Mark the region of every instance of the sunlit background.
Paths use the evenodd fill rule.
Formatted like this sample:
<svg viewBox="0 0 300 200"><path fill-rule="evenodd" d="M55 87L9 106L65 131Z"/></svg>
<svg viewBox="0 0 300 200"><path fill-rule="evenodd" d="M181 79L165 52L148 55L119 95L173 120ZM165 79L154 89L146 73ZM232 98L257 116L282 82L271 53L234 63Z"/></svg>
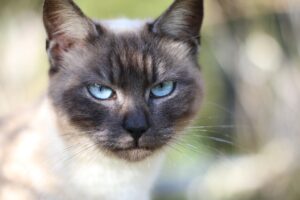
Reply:
<svg viewBox="0 0 300 200"><path fill-rule="evenodd" d="M202 43L200 61L206 84L206 96L198 122L186 131L188 135L173 145L154 192L154 198L158 200L176 199L223 200L300 200L300 72L300 0L206 0L206 16L202 33ZM47 75L48 65L45 49L45 33L42 25L41 14L42 0L0 0L0 116L17 111L35 101L44 93L47 86ZM173 0L153 0L149 1L135 0L76 0L80 7L90 16L103 19L120 17L139 18L155 18L169 6Z"/></svg>

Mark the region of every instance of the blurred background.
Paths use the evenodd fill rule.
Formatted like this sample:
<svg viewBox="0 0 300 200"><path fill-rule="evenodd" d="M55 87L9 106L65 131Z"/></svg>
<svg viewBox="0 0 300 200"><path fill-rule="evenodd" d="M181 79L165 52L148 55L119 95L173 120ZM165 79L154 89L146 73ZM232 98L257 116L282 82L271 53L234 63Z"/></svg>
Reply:
<svg viewBox="0 0 300 200"><path fill-rule="evenodd" d="M187 134L172 147L154 192L154 200L180 199L212 200L300 200L300 83L300 0L206 0L205 5L205 20L202 32L202 43L200 59L206 85L206 96L199 119L193 126L187 129ZM48 65L45 49L45 35L41 18L42 0L0 0L0 116L8 114L34 102L44 93L47 86L47 75ZM158 16L171 4L172 0L153 0L149 1L135 0L76 0L83 11L91 17L104 19L120 17L137 18L153 18Z"/></svg>

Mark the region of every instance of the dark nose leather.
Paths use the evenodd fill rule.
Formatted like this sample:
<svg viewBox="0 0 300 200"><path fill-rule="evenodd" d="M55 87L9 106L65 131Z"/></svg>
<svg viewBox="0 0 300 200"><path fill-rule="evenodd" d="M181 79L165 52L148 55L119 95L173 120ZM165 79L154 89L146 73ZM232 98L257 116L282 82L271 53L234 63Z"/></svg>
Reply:
<svg viewBox="0 0 300 200"><path fill-rule="evenodd" d="M131 112L126 115L123 122L123 128L135 139L136 143L142 135L149 129L149 124L147 118L147 117L144 111L139 109Z"/></svg>

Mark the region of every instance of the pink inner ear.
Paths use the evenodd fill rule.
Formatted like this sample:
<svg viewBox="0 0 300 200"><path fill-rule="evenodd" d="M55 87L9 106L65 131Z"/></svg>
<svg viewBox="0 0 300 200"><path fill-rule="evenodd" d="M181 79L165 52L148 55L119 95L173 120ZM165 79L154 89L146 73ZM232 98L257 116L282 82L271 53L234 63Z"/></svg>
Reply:
<svg viewBox="0 0 300 200"><path fill-rule="evenodd" d="M68 37L62 33L51 38L49 43L49 47L48 51L52 59L59 61L63 55L62 54L69 51L77 45L80 45L81 42L73 38Z"/></svg>
<svg viewBox="0 0 300 200"><path fill-rule="evenodd" d="M75 39L71 39L62 35L57 35L51 39L49 45L48 54L50 61L52 67L51 68L50 72L57 69L55 66L59 66L61 63L63 59L64 55L64 53L69 52L73 47L74 49L75 41L76 43Z"/></svg>

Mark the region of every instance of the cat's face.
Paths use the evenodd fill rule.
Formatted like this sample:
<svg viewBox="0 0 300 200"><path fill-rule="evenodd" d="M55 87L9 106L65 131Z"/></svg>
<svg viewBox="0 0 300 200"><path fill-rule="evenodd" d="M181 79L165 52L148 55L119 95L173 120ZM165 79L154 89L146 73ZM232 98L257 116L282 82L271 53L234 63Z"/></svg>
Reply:
<svg viewBox="0 0 300 200"><path fill-rule="evenodd" d="M157 20L151 23L143 23L136 29L129 31L116 31L102 23L95 23L90 20L69 0L45 0L44 19L49 38L48 50L51 62L49 95L57 112L58 120L61 124L62 132L69 130L75 130L74 137L87 137L103 151L131 161L138 161L150 155L157 150L165 146L193 119L199 108L202 97L202 89L201 78L197 60L197 36L202 20L202 1L195 0L183 1L176 1L171 8ZM180 9L186 15L180 19ZM186 23L185 27L177 27L184 22ZM172 10L177 11L176 17ZM195 5L198 9L195 13Z"/></svg>

